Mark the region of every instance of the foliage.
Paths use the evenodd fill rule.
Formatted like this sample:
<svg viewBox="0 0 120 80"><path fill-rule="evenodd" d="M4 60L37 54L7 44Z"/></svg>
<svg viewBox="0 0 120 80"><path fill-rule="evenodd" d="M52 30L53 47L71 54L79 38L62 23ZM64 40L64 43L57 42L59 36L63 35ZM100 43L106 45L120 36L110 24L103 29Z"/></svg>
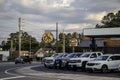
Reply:
<svg viewBox="0 0 120 80"><path fill-rule="evenodd" d="M22 33L21 42L21 46L22 50L30 50L30 46L31 44L31 49L34 49L39 48L39 42L33 37L26 32L24 32ZM8 38L6 44L3 40L2 45L4 42L4 46L2 46L5 51L5 49L8 50L12 47L10 46L12 46L14 50L18 50L19 48L19 40L18 35L19 37L19 32L15 32L17 33L10 33L10 38Z"/></svg>
<svg viewBox="0 0 120 80"><path fill-rule="evenodd" d="M118 13L109 13L105 16L103 18L101 22L103 25L101 25L97 24L96 27L97 28L109 28L116 27L120 27L120 11L116 12Z"/></svg>

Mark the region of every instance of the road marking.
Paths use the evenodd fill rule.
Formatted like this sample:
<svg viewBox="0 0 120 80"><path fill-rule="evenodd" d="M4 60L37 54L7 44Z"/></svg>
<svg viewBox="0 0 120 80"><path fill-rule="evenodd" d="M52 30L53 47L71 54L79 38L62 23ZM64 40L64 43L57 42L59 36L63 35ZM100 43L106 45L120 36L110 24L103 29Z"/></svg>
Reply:
<svg viewBox="0 0 120 80"><path fill-rule="evenodd" d="M11 79L22 78L26 76L17 76L15 77L14 77L2 78L0 80L7 80Z"/></svg>
<svg viewBox="0 0 120 80"><path fill-rule="evenodd" d="M15 68L11 68L4 71L5 74L11 75L15 75L17 74L10 73L7 71L13 70L19 68L17 67Z"/></svg>

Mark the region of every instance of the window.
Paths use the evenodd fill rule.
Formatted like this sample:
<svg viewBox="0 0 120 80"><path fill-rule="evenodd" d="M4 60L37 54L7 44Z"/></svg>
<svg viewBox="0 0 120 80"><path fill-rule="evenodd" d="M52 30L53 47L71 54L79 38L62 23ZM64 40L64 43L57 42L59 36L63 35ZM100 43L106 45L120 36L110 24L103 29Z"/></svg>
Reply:
<svg viewBox="0 0 120 80"><path fill-rule="evenodd" d="M96 53L94 53L89 57L92 58L96 58L97 57Z"/></svg>
<svg viewBox="0 0 120 80"><path fill-rule="evenodd" d="M120 60L120 56L111 56L110 58L113 60Z"/></svg>
<svg viewBox="0 0 120 80"><path fill-rule="evenodd" d="M98 53L98 56L101 56L101 53Z"/></svg>

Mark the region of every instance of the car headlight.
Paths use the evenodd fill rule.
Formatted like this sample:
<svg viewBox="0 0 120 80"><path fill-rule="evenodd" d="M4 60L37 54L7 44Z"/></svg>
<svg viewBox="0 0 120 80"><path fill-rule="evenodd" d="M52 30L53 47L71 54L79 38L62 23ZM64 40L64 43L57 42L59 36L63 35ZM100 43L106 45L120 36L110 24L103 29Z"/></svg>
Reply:
<svg viewBox="0 0 120 80"><path fill-rule="evenodd" d="M22 61L23 61L23 59L19 59Z"/></svg>
<svg viewBox="0 0 120 80"><path fill-rule="evenodd" d="M81 62L81 60L77 60L76 62Z"/></svg>
<svg viewBox="0 0 120 80"><path fill-rule="evenodd" d="M100 63L95 63L95 65L100 65Z"/></svg>
<svg viewBox="0 0 120 80"><path fill-rule="evenodd" d="M63 63L64 61L64 63L68 61L64 60L62 60Z"/></svg>

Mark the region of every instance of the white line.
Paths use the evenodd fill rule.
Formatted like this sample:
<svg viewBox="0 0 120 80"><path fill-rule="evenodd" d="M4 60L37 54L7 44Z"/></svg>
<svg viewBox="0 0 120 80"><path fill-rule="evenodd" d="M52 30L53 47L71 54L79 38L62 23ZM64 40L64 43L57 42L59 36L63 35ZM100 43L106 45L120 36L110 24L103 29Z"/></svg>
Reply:
<svg viewBox="0 0 120 80"><path fill-rule="evenodd" d="M10 73L7 71L13 70L19 68L17 67L15 68L11 68L4 71L5 74L12 75L17 75L15 74Z"/></svg>
<svg viewBox="0 0 120 80"><path fill-rule="evenodd" d="M15 77L14 77L2 78L0 80L7 80L11 79L22 78L26 76L17 76Z"/></svg>

